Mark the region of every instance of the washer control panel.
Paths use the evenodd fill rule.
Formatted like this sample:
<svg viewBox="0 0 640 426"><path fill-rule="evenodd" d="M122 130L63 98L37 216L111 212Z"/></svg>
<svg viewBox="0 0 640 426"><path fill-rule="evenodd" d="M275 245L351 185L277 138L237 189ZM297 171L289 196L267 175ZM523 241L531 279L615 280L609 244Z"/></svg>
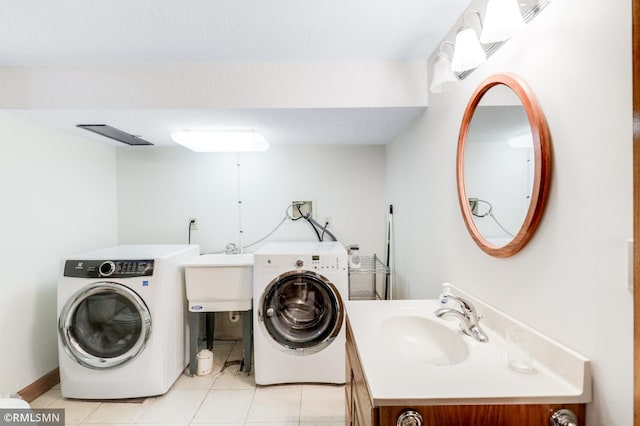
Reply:
<svg viewBox="0 0 640 426"><path fill-rule="evenodd" d="M298 270L304 269L309 270L322 271L335 270L339 271L345 269L346 266L344 261L339 256L325 255L303 255L291 258L290 266Z"/></svg>
<svg viewBox="0 0 640 426"><path fill-rule="evenodd" d="M154 260L66 260L64 267L64 277L87 278L103 278L107 277L116 278L128 278L146 276L153 276Z"/></svg>

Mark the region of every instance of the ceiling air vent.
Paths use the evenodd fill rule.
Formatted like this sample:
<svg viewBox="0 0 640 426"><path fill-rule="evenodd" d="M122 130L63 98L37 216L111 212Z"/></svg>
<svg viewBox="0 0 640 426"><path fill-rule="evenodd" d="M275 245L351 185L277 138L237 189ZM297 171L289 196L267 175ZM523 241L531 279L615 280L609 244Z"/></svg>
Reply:
<svg viewBox="0 0 640 426"><path fill-rule="evenodd" d="M145 140L105 124L80 124L75 127L77 127L93 132L128 145L136 146L143 145L152 145L154 144Z"/></svg>

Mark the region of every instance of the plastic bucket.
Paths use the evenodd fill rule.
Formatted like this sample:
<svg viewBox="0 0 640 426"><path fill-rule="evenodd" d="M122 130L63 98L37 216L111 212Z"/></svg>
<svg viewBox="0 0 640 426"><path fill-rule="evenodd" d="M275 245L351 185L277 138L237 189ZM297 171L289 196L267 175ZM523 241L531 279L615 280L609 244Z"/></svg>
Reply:
<svg viewBox="0 0 640 426"><path fill-rule="evenodd" d="M199 376L207 375L211 373L213 369L213 353L207 349L203 349L197 353L196 357L197 365L196 374Z"/></svg>

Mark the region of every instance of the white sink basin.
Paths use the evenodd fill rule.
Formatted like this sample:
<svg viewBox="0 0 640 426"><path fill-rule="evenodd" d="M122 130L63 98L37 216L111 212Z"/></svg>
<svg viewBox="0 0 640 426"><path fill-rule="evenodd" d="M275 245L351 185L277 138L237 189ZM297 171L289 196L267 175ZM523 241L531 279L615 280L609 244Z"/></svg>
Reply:
<svg viewBox="0 0 640 426"><path fill-rule="evenodd" d="M591 398L591 375L588 359L534 331L534 372L527 374L520 373L510 368L507 359L507 344L504 338L504 330L517 322L505 314L456 288L458 294L473 303L483 317L480 324L489 337L489 343L480 343L461 333L458 321L443 321L433 313L442 306L439 300L427 300L345 301L348 321L374 405L440 405L537 403L544 404L589 402Z"/></svg>
<svg viewBox="0 0 640 426"><path fill-rule="evenodd" d="M391 348L403 357L429 364L439 366L452 365L460 363L467 359L469 355L469 348L463 339L462 333L454 331L447 327L428 318L410 315L387 317L380 325L380 333Z"/></svg>
<svg viewBox="0 0 640 426"><path fill-rule="evenodd" d="M190 311L196 312L200 311L206 312L243 311L251 309L252 299L253 267L254 259L253 254L206 254L184 263L185 273L186 293Z"/></svg>

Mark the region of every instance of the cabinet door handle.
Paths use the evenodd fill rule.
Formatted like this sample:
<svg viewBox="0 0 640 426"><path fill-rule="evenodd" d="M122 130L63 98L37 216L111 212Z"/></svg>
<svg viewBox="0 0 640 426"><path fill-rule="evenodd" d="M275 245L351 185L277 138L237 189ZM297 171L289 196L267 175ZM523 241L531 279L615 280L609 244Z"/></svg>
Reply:
<svg viewBox="0 0 640 426"><path fill-rule="evenodd" d="M578 421L577 417L571 410L565 409L561 409L552 414L549 422L549 426L578 426Z"/></svg>
<svg viewBox="0 0 640 426"><path fill-rule="evenodd" d="M423 426L423 419L421 415L417 411L411 410L406 410L399 415L397 421L397 426Z"/></svg>

